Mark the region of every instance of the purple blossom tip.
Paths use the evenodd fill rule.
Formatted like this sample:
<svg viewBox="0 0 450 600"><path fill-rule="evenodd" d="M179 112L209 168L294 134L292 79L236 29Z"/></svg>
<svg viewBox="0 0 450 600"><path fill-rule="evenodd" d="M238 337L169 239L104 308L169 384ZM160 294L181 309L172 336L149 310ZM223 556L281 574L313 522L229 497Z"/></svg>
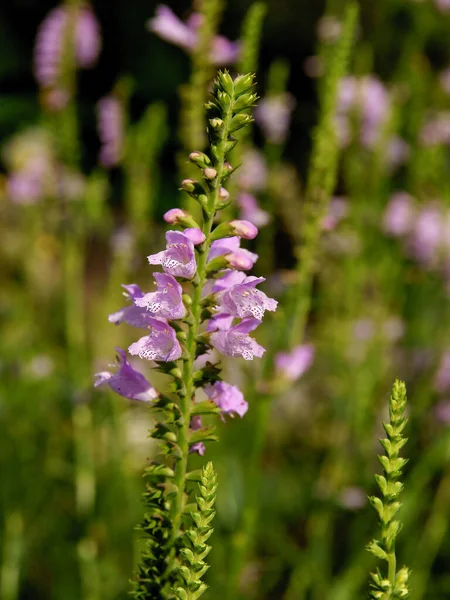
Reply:
<svg viewBox="0 0 450 600"><path fill-rule="evenodd" d="M184 235L190 239L195 246L200 244L204 242L206 238L205 235L200 228L192 227L194 228L188 228L183 231Z"/></svg>
<svg viewBox="0 0 450 600"><path fill-rule="evenodd" d="M109 322L116 324L126 323L134 327L147 329L149 316L145 308L135 305L136 300L145 295L137 284L122 285L121 286L126 290L124 296L135 304L133 304L125 307L109 315L108 318Z"/></svg>
<svg viewBox="0 0 450 600"><path fill-rule="evenodd" d="M97 387L105 383L109 385L111 389L120 395L129 399L145 402L150 402L158 397L158 393L141 373L135 370L126 359L126 352L120 348L116 348L118 355L119 368L117 372L113 374L107 371L101 372L94 375L97 379L94 385Z"/></svg>
<svg viewBox="0 0 450 600"><path fill-rule="evenodd" d="M157 318L149 317L148 320L149 334L141 338L136 342L130 345L128 349L131 355L138 355L141 359L167 362L177 360L182 355L182 349L177 339L175 330L165 321Z"/></svg>
<svg viewBox="0 0 450 600"><path fill-rule="evenodd" d="M211 345L224 355L231 356L240 356L247 360L252 360L254 356L261 357L266 350L261 346L252 338L247 334L256 328L260 323L258 319L248 318L224 331L218 331L211 334L210 339Z"/></svg>
<svg viewBox="0 0 450 600"><path fill-rule="evenodd" d="M158 317L170 320L175 319L181 319L186 315L186 310L182 300L182 295L183 291L181 286L172 275L165 273L154 273L157 288L156 292L146 294L134 299L135 306L145 309Z"/></svg>
<svg viewBox="0 0 450 600"><path fill-rule="evenodd" d="M189 216L190 215L186 211L179 208L174 208L167 211L164 215L164 220L166 223L173 224L177 223L180 218L185 218Z"/></svg>
<svg viewBox="0 0 450 600"><path fill-rule="evenodd" d="M188 279L192 279L196 271L196 262L195 258L194 245L191 239L181 232L173 231L166 232L167 250L148 256L149 264L161 264L165 272L175 277L182 277Z"/></svg>
<svg viewBox="0 0 450 600"><path fill-rule="evenodd" d="M253 240L258 234L258 230L256 226L250 222L246 220L234 220L229 223L233 228L234 235L238 236L244 239Z"/></svg>
<svg viewBox="0 0 450 600"><path fill-rule="evenodd" d="M217 240L215 240L211 245L208 261L219 256L225 256L228 262L229 267L240 270L248 270L252 268L258 258L258 255L244 249L240 248L240 238L236 236Z"/></svg>
<svg viewBox="0 0 450 600"><path fill-rule="evenodd" d="M270 217L269 213L260 208L256 199L251 193L243 192L237 196L236 201L241 210L241 215L243 219L250 222L256 226L261 227L265 225L270 221Z"/></svg>
<svg viewBox="0 0 450 600"><path fill-rule="evenodd" d="M237 387L222 381L217 381L217 382L204 388L205 392L208 396L221 410L223 415L228 414L232 416L236 414L242 418L246 413L248 409L248 404L244 399L242 392Z"/></svg>
<svg viewBox="0 0 450 600"><path fill-rule="evenodd" d="M296 380L308 370L312 363L315 351L311 344L295 346L292 351L279 353L275 358L275 362L277 369L285 379L292 382Z"/></svg>

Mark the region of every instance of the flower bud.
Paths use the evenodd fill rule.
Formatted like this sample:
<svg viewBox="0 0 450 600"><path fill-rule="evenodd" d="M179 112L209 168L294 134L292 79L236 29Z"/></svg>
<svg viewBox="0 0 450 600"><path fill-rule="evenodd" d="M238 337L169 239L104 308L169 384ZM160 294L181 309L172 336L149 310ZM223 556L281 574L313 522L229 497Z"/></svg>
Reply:
<svg viewBox="0 0 450 600"><path fill-rule="evenodd" d="M205 239L205 235L200 228L196 227L192 228L185 229L184 234L187 237L192 241L194 245L198 245L204 242L206 238Z"/></svg>
<svg viewBox="0 0 450 600"><path fill-rule="evenodd" d="M205 154L201 152L197 151L189 154L189 160L194 163L201 168L205 168L211 165L211 161L209 157Z"/></svg>
<svg viewBox="0 0 450 600"><path fill-rule="evenodd" d="M208 167L204 169L204 175L206 179L210 180L214 179L217 175L217 173L216 169Z"/></svg>
<svg viewBox="0 0 450 600"><path fill-rule="evenodd" d="M229 196L229 192L224 188L222 186L219 191L219 198L222 200L228 200Z"/></svg>
<svg viewBox="0 0 450 600"><path fill-rule="evenodd" d="M187 192L190 193L194 192L196 183L194 180L190 179L184 179L181 183L182 189Z"/></svg>
<svg viewBox="0 0 450 600"><path fill-rule="evenodd" d="M164 214L164 219L166 223L172 224L176 224L184 227L193 228L198 228L199 226L196 220L186 211L179 208L175 208L171 209Z"/></svg>
<svg viewBox="0 0 450 600"><path fill-rule="evenodd" d="M238 252L234 252L226 256L228 262L228 266L237 270L241 270L246 271L252 269L254 264L254 260L246 254Z"/></svg>
<svg viewBox="0 0 450 600"><path fill-rule="evenodd" d="M258 228L250 222L246 220L234 220L230 222L230 226L233 228L233 234L242 238L250 240L255 238L258 234Z"/></svg>

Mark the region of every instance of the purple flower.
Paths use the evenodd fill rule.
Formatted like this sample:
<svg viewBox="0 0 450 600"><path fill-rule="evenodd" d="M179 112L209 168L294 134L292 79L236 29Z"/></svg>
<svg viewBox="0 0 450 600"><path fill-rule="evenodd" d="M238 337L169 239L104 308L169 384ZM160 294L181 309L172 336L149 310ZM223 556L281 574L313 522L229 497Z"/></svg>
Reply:
<svg viewBox="0 0 450 600"><path fill-rule="evenodd" d="M434 413L436 420L446 425L450 424L450 401L442 401L434 406Z"/></svg>
<svg viewBox="0 0 450 600"><path fill-rule="evenodd" d="M214 241L211 246L208 258L209 261L219 256L226 256L229 262L229 267L241 270L248 270L252 268L259 256L244 249L240 249L240 238L235 236Z"/></svg>
<svg viewBox="0 0 450 600"><path fill-rule="evenodd" d="M247 334L256 328L260 323L258 319L248 318L224 331L218 331L211 334L210 339L211 345L224 355L231 356L241 356L246 360L252 360L254 356L261 357L266 350L261 346L252 338Z"/></svg>
<svg viewBox="0 0 450 600"><path fill-rule="evenodd" d="M269 142L276 144L280 144L284 142L287 136L289 130L291 119L291 115L296 105L295 98L288 92L269 96L261 100L254 112L255 120L260 126L265 136Z"/></svg>
<svg viewBox="0 0 450 600"><path fill-rule="evenodd" d="M189 216L189 212L188 214L185 210L178 208L174 208L169 210L164 214L164 221L167 223L172 224L176 224L180 218L183 219Z"/></svg>
<svg viewBox="0 0 450 600"><path fill-rule="evenodd" d="M182 301L182 295L183 291L181 286L172 275L164 273L153 273L154 277L156 281L157 291L140 296L134 299L135 306L143 308L157 316L168 320L175 319L181 319L186 315L186 310Z"/></svg>
<svg viewBox="0 0 450 600"><path fill-rule="evenodd" d="M100 49L100 36L98 24L90 7L84 6L74 12L65 6L58 6L49 13L41 24L37 33L34 54L34 73L37 81L43 87L53 87L58 85L61 74L61 61L64 50L67 28L71 26L70 21L74 13L76 20L74 27L74 48L76 65L83 68L91 67L97 59Z"/></svg>
<svg viewBox="0 0 450 600"><path fill-rule="evenodd" d="M162 39L180 47L190 54L195 48L198 41L198 29L201 25L202 17L199 13L193 13L186 23L183 23L173 12L170 8L164 5L159 5L156 10L156 16L148 21L147 27ZM240 48L238 42L232 42L222 36L216 36L212 43L210 58L212 64L219 65L229 64L235 62L238 56Z"/></svg>
<svg viewBox="0 0 450 600"><path fill-rule="evenodd" d="M434 386L436 390L440 393L446 393L450 391L450 350L446 350L443 354L435 377Z"/></svg>
<svg viewBox="0 0 450 600"><path fill-rule="evenodd" d="M259 227L266 225L270 221L270 217L269 213L260 208L256 199L254 196L246 192L243 192L237 196L236 201L241 210L241 217Z"/></svg>
<svg viewBox="0 0 450 600"><path fill-rule="evenodd" d="M245 152L242 161L242 165L236 173L236 178L240 188L247 191L259 191L264 189L267 184L268 174L268 170L264 156L257 150L250 149Z"/></svg>
<svg viewBox="0 0 450 600"><path fill-rule="evenodd" d="M30 172L24 169L9 176L7 180L7 195L14 203L26 205L33 204L40 200L42 196L42 189L41 176L34 172Z"/></svg>
<svg viewBox="0 0 450 600"><path fill-rule="evenodd" d="M421 141L424 146L432 146L442 144L450 144L450 113L448 112L441 112L427 120L421 132Z"/></svg>
<svg viewBox="0 0 450 600"><path fill-rule="evenodd" d="M298 345L289 352L283 352L276 355L275 362L277 369L284 378L289 381L295 381L308 370L312 363L314 356L314 349L312 345Z"/></svg>
<svg viewBox="0 0 450 600"><path fill-rule="evenodd" d="M187 51L192 51L196 44L197 38L195 31L179 19L170 8L164 5L159 5L156 10L156 16L148 21L147 25L150 30L156 34L162 39L180 47Z"/></svg>
<svg viewBox="0 0 450 600"><path fill-rule="evenodd" d="M226 290L235 285L241 283L246 279L246 275L239 271L231 270L231 269L224 272L224 275L219 278L215 279L212 288L212 293L220 292Z"/></svg>
<svg viewBox="0 0 450 600"><path fill-rule="evenodd" d="M161 264L165 272L176 277L182 277L188 279L192 279L196 271L196 262L195 258L194 245L191 239L182 233L175 231L167 231L166 236L167 246L165 250L156 254L150 255L148 258L150 264Z"/></svg>
<svg viewBox="0 0 450 600"><path fill-rule="evenodd" d="M450 0L435 0L435 4L438 9L443 12L446 12L450 11Z"/></svg>
<svg viewBox="0 0 450 600"><path fill-rule="evenodd" d="M359 115L361 122L361 131L360 135L361 143L367 147L371 147L378 142L384 123L388 115L390 101L388 93L384 85L375 77L371 75L358 79L351 76L343 78L340 83L337 118L336 123L341 146L347 146L350 140L350 129L348 120L351 112L355 112Z"/></svg>
<svg viewBox="0 0 450 600"><path fill-rule="evenodd" d="M183 231L184 235L190 239L194 245L198 245L203 243L206 239L205 235L200 228L194 227L190 228L188 228Z"/></svg>
<svg viewBox="0 0 450 600"><path fill-rule="evenodd" d="M196 453L200 455L200 456L204 456L206 450L205 446L203 442L197 442L190 445L189 452L192 453ZM190 427L193 432L202 428L202 421L200 415L196 415L191 418Z"/></svg>
<svg viewBox="0 0 450 600"><path fill-rule="evenodd" d="M232 286L222 293L220 297L220 312L227 313L235 317L243 319L252 317L261 321L266 310L275 311L278 303L274 300L270 298L263 292L256 289L257 285L266 279L262 277L259 278L251 276L245 278L242 282Z"/></svg>
<svg viewBox="0 0 450 600"><path fill-rule="evenodd" d="M442 216L441 212L436 206L430 205L423 208L417 217L414 225L410 242L411 250L416 259L425 265L432 265L436 261L442 240L443 229Z"/></svg>
<svg viewBox="0 0 450 600"><path fill-rule="evenodd" d="M242 392L237 387L222 381L216 381L213 385L209 385L204 388L204 390L207 395L221 410L223 414L228 414L232 416L236 414L242 417L245 415L248 409L248 404L244 399Z"/></svg>
<svg viewBox="0 0 450 600"><path fill-rule="evenodd" d="M149 322L149 315L145 308L132 304L121 309L109 315L107 320L117 325L124 322L134 327L147 329ZM134 302L138 299L142 298L145 295L137 284L131 284L129 285L121 285L126 290L124 296Z"/></svg>
<svg viewBox="0 0 450 600"><path fill-rule="evenodd" d="M122 157L124 140L123 139L124 134L123 111L122 105L119 99L111 95L104 97L97 102L98 131L101 143L99 158L100 163L106 167L111 167L116 165L121 161Z"/></svg>
<svg viewBox="0 0 450 600"><path fill-rule="evenodd" d="M383 226L385 231L395 237L400 237L405 235L410 231L414 221L415 215L415 210L413 198L407 192L398 192L392 195L383 217Z"/></svg>
<svg viewBox="0 0 450 600"><path fill-rule="evenodd" d="M234 316L226 313L219 312L211 317L208 321L207 326L207 331L210 332L219 330L222 331L226 331L231 327L234 320Z"/></svg>
<svg viewBox="0 0 450 600"><path fill-rule="evenodd" d="M97 380L94 385L98 386L106 383L110 386L112 390L124 397L134 400L145 402L149 402L158 397L158 393L141 373L135 370L126 359L126 352L120 348L116 348L118 355L119 365L118 363L119 370L113 374L107 371L97 373L95 376Z"/></svg>
<svg viewBox="0 0 450 600"><path fill-rule="evenodd" d="M182 352L181 347L177 339L175 330L165 321L157 318L148 317L148 325L150 332L148 335L141 338L136 342L130 345L128 349L131 355L137 355L142 359L168 362L176 360L181 357Z"/></svg>
<svg viewBox="0 0 450 600"><path fill-rule="evenodd" d="M348 203L346 199L342 197L336 197L332 198L329 206L328 213L322 220L322 225L323 229L329 231L335 229L339 222L347 215L348 211Z"/></svg>

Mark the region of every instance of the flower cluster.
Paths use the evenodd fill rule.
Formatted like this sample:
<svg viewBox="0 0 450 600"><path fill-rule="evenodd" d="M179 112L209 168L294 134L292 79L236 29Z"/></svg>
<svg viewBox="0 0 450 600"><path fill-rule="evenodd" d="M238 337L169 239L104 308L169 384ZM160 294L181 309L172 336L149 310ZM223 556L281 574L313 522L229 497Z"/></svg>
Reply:
<svg viewBox="0 0 450 600"><path fill-rule="evenodd" d="M212 220L216 212L229 203L229 196L222 184L230 173L230 168L217 156L230 150L236 141L222 137L223 121L217 113L223 110L221 104L237 86L233 116L229 125L230 133L244 126L250 119L244 110L257 97L251 92L252 78L238 79L234 82L225 72L218 80L214 101L209 104L210 121L211 157L199 152L192 152L189 159L201 169L205 184L192 180L184 180L181 187L202 205L205 219L202 229L189 212L176 208L168 211L164 218L172 227L166 234L166 248L148 257L149 264L161 266L162 272L152 273L156 286L155 291L145 292L136 284L123 285L129 304L109 316L110 322L117 324L124 323L145 331L144 335L128 347L129 354L158 364L159 369L171 374L183 372L183 363L192 363L214 349L225 356L240 357L249 360L263 355L264 349L250 334L261 322L266 311L275 311L277 303L257 287L266 280L262 277L247 276L245 272L253 268L258 256L240 245L243 240L253 240L258 232L256 226L245 220L236 220L213 227ZM244 415L248 406L238 388L222 381L217 367L207 361L192 387L191 399L194 406L205 394L222 415ZM97 385L105 383L118 393L130 399L151 402L159 396L145 377L128 362L124 351L119 349L119 369L115 374L99 373ZM199 415L190 414L192 431L198 431L200 423ZM205 450L197 435L190 448L201 452ZM187 373L183 373L177 384L179 389L185 388Z"/></svg>
<svg viewBox="0 0 450 600"><path fill-rule="evenodd" d="M182 48L190 54L195 48L198 41L198 30L201 24L202 16L197 13L193 13L185 23L178 18L168 6L161 5L157 7L156 16L148 21L148 29L156 34L162 39ZM232 42L223 36L218 35L214 38L211 50L210 60L212 64L220 66L234 63L238 57L240 48L238 42Z"/></svg>
<svg viewBox="0 0 450 600"><path fill-rule="evenodd" d="M46 104L50 109L58 110L64 107L69 100L71 91L66 87L63 81L64 75L63 71L64 55L66 51L73 51L67 44L68 34L71 30L73 37L72 41L75 65L80 68L90 68L96 63L100 50L100 32L98 23L90 7L84 3L79 6L69 7L65 5L58 6L49 13L41 24L37 34L34 52L34 72L36 80L46 93Z"/></svg>

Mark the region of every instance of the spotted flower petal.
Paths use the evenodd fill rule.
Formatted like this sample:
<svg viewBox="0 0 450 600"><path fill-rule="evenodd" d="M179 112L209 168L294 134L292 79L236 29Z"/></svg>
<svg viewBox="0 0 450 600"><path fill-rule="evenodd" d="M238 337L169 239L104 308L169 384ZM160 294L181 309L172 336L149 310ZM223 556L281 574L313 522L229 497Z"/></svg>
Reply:
<svg viewBox="0 0 450 600"><path fill-rule="evenodd" d="M147 329L149 315L145 308L140 307L134 304L132 304L121 309L109 315L107 320L117 325L124 322L134 327ZM145 295L137 284L131 284L129 285L121 285L126 291L123 295L134 302Z"/></svg>
<svg viewBox="0 0 450 600"><path fill-rule="evenodd" d="M182 301L182 295L183 291L181 286L172 275L165 273L154 273L154 277L157 285L157 291L143 295L134 300L136 307L141 307L159 317L170 320L175 319L182 319L187 313Z"/></svg>
<svg viewBox="0 0 450 600"><path fill-rule="evenodd" d="M246 360L252 360L254 356L261 357L266 350L261 346L252 338L247 334L260 324L259 320L251 318L245 319L240 323L231 327L225 331L219 331L212 333L210 337L211 345L224 355L231 356L241 356Z"/></svg>
<svg viewBox="0 0 450 600"><path fill-rule="evenodd" d="M196 264L194 246L192 240L181 232L173 231L168 231L166 234L167 245L165 250L156 254L150 255L148 258L150 264L161 264L165 272L175 277L182 277L188 279L192 279L196 271Z"/></svg>
<svg viewBox="0 0 450 600"><path fill-rule="evenodd" d="M266 278L246 277L242 282L232 286L221 294L219 308L221 311L243 319L250 317L260 320L262 319L266 310L275 311L278 303L274 300L270 298L263 292L256 289L257 285L265 280Z"/></svg>
<svg viewBox="0 0 450 600"><path fill-rule="evenodd" d="M127 398L144 402L150 402L158 397L158 393L141 373L135 370L126 359L126 352L120 348L116 348L118 354L119 368L117 372L113 374L107 371L101 372L96 374L97 381L95 383L96 387L105 383L109 385L111 389L120 395Z"/></svg>
<svg viewBox="0 0 450 600"><path fill-rule="evenodd" d="M166 321L152 317L148 317L149 334L141 338L136 342L130 345L128 349L131 355L137 355L141 358L147 360L162 361L166 362L176 360L181 356L182 352L181 347L177 339L175 331Z"/></svg>

